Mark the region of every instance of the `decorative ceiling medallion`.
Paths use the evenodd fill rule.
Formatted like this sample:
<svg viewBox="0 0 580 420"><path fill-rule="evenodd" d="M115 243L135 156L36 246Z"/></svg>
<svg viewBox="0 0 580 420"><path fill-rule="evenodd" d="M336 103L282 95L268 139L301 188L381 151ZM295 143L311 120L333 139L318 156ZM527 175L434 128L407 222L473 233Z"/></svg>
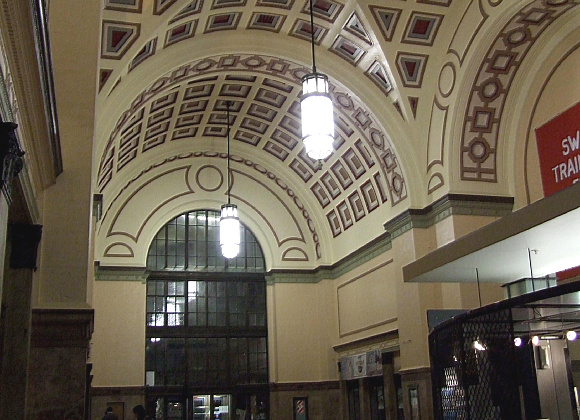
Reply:
<svg viewBox="0 0 580 420"><path fill-rule="evenodd" d="M297 19L293 27L290 32L290 35L311 42L312 27L309 22L299 19ZM314 23L314 41L316 45L320 45L326 35L328 31L327 29Z"/></svg>
<svg viewBox="0 0 580 420"><path fill-rule="evenodd" d="M254 12L251 17L247 27L249 29L256 29L267 30L278 33L281 29L286 17L285 15L272 14L266 13L262 13Z"/></svg>
<svg viewBox="0 0 580 420"><path fill-rule="evenodd" d="M156 51L157 38L154 38L145 44L143 47L130 63L128 69L129 73L131 71L138 65L148 58L154 55Z"/></svg>
<svg viewBox="0 0 580 420"><path fill-rule="evenodd" d="M369 68L366 73L367 76L387 95L391 92L393 88L388 76L387 72L381 63L376 60Z"/></svg>
<svg viewBox="0 0 580 420"><path fill-rule="evenodd" d="M101 53L101 58L108 59L114 59L118 60L122 58L127 51L139 36L140 32L140 24L115 21L104 20L102 26Z"/></svg>
<svg viewBox="0 0 580 420"><path fill-rule="evenodd" d="M104 86L111 75L113 71L112 69L100 69L99 76L99 92L101 91Z"/></svg>
<svg viewBox="0 0 580 420"><path fill-rule="evenodd" d="M222 30L233 30L237 28L241 16L241 12L232 13L218 14L209 16L204 33L207 33Z"/></svg>
<svg viewBox="0 0 580 420"><path fill-rule="evenodd" d="M294 0L257 0L256 5L257 6L274 7L276 8L291 9L294 3Z"/></svg>
<svg viewBox="0 0 580 420"><path fill-rule="evenodd" d="M444 16L418 12L413 12L409 19L401 42L403 43L425 45L429 46L433 45L439 27Z"/></svg>
<svg viewBox="0 0 580 420"><path fill-rule="evenodd" d="M388 8L379 6L369 5L369 7L374 17L376 22L380 29L383 36L386 41L391 41L400 15L402 11L401 9Z"/></svg>
<svg viewBox="0 0 580 420"><path fill-rule="evenodd" d="M126 12L133 13L141 13L142 9L142 0L105 0L105 4L104 8L107 10L113 10Z"/></svg>
<svg viewBox="0 0 580 420"><path fill-rule="evenodd" d="M333 44L330 49L333 52L337 54L345 59L355 67L362 58L366 52L364 49L343 37L339 35L335 40Z"/></svg>
<svg viewBox="0 0 580 420"><path fill-rule="evenodd" d="M156 15L160 15L162 14L178 0L155 0L153 14Z"/></svg>
<svg viewBox="0 0 580 420"><path fill-rule="evenodd" d="M422 81L428 57L427 55L406 53L404 52L398 52L396 59L396 63L404 86L412 88L420 88L422 84Z"/></svg>
<svg viewBox="0 0 580 420"><path fill-rule="evenodd" d="M167 31L165 39L164 47L168 46L192 37L195 35L195 31L197 27L198 21L197 19L185 23L177 26Z"/></svg>
<svg viewBox="0 0 580 420"><path fill-rule="evenodd" d="M201 10L203 6L203 0L195 0L190 3L173 17L169 22L170 25L180 20L193 15L198 14Z"/></svg>
<svg viewBox="0 0 580 420"><path fill-rule="evenodd" d="M341 11L344 5L339 3L332 0L312 0L312 9L313 15L330 22L334 23L338 15ZM310 12L310 0L307 0L304 5L301 11L302 13L309 14Z"/></svg>
<svg viewBox="0 0 580 420"><path fill-rule="evenodd" d="M362 23L355 11L351 16L345 24L344 29L348 32L354 35L368 44L372 46L372 42L368 33L368 32Z"/></svg>

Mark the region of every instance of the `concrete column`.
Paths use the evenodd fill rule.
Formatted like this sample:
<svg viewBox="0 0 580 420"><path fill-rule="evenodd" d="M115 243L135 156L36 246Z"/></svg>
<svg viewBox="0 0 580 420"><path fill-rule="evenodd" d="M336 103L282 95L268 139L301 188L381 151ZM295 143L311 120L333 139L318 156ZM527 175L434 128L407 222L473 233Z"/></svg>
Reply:
<svg viewBox="0 0 580 420"><path fill-rule="evenodd" d="M5 260L6 248L6 242L8 219L8 213L9 205L6 199L5 195L0 193L0 298L2 294L4 273L3 270ZM0 316L2 312L2 310L0 306Z"/></svg>
<svg viewBox="0 0 580 420"><path fill-rule="evenodd" d="M36 309L32 310L32 325L29 368L28 373L28 406L26 417L13 417L20 419L33 420L56 419L84 419L88 395L87 366L88 347L93 328L94 311L90 309Z"/></svg>
<svg viewBox="0 0 580 420"><path fill-rule="evenodd" d="M29 355L31 312L32 269L5 269L4 274L4 284L2 296L2 349L2 370L0 378L0 420L25 419L26 397L27 370Z"/></svg>
<svg viewBox="0 0 580 420"><path fill-rule="evenodd" d="M9 267L4 270L4 284L2 296L2 314L0 321L2 356L0 382L0 420L17 419L25 419L27 372L29 353L31 317L31 297L33 278L33 270L36 265L36 254L41 232L39 225L11 225L9 237Z"/></svg>
<svg viewBox="0 0 580 420"><path fill-rule="evenodd" d="M340 398L341 406L340 408L341 418L347 420L349 419L348 400L348 392L347 383L345 380L341 380L340 383Z"/></svg>
<svg viewBox="0 0 580 420"><path fill-rule="evenodd" d="M364 379L359 379L359 394L360 406L361 420L370 420L371 416L370 407L370 402L369 383L367 378L362 378Z"/></svg>
<svg viewBox="0 0 580 420"><path fill-rule="evenodd" d="M385 412L386 420L397 420L397 396L394 378L394 370L393 357L392 353L385 353L382 355L383 359L383 371L385 407Z"/></svg>

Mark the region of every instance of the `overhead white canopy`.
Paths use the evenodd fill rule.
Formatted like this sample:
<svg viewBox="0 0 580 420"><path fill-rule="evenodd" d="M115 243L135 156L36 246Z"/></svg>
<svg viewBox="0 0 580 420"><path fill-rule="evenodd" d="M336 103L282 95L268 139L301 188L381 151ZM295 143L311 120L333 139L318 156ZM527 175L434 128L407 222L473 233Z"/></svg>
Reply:
<svg viewBox="0 0 580 420"><path fill-rule="evenodd" d="M442 247L403 267L404 280L410 282L477 282L476 268L480 282L508 283L523 278L540 277L580 265L580 182L549 197L545 198Z"/></svg>

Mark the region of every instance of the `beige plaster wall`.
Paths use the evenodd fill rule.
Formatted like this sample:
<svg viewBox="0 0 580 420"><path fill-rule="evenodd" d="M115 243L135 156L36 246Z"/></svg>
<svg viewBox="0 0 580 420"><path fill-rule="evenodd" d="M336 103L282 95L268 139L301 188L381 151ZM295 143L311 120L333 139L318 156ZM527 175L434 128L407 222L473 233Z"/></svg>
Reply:
<svg viewBox="0 0 580 420"><path fill-rule="evenodd" d="M336 360L331 351L330 337L336 333L336 312L334 311L332 283L328 281L323 281L315 284L299 283L278 283L267 287L268 308L270 382L303 382L333 380L338 378Z"/></svg>
<svg viewBox="0 0 580 420"><path fill-rule="evenodd" d="M96 91L100 9L100 2L79 2L75 0L55 0L50 3L50 33L55 92L57 102L61 149L64 169L57 179L56 183L45 190L40 198L44 210L42 223L43 231L40 252L38 282L35 306L52 307L56 306L75 307L86 307L89 254L89 241L91 198L91 172L95 106L94 97Z"/></svg>
<svg viewBox="0 0 580 420"><path fill-rule="evenodd" d="M95 310L95 325L91 343L90 360L93 364L93 379L92 386L144 386L145 364L145 315L146 285L137 281L94 281L93 302Z"/></svg>
<svg viewBox="0 0 580 420"><path fill-rule="evenodd" d="M397 304L395 299L394 266L392 258L387 253L342 276L335 281L336 287L339 340L340 344L381 332L395 331L397 327Z"/></svg>
<svg viewBox="0 0 580 420"><path fill-rule="evenodd" d="M429 366L428 346L426 338L428 331L425 311L427 307L437 307L441 299L440 286L435 284L405 283L402 276L402 267L419 257L435 246L433 231L429 229L413 229L396 238L393 242L393 247L396 278L396 294L401 360L401 369Z"/></svg>
<svg viewBox="0 0 580 420"><path fill-rule="evenodd" d="M472 282L466 283L443 283L440 285L441 289L441 298L440 307L448 309L468 309L479 307L480 303L479 299L481 294L481 306L503 299L505 294L503 289L500 284L480 283L479 291L476 281L476 275L474 271ZM442 246L476 230L498 219L496 217L486 216L454 215L443 220L434 226L436 233L438 247Z"/></svg>

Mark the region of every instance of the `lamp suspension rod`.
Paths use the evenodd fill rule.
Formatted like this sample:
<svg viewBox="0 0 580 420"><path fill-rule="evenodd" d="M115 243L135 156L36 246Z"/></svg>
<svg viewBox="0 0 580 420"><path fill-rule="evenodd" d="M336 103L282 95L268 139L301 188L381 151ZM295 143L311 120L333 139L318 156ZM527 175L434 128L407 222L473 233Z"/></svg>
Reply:
<svg viewBox="0 0 580 420"><path fill-rule="evenodd" d="M310 15L311 33L311 39L312 59L312 63L313 63L312 67L313 73L316 73L315 54L314 48L315 46L314 34L315 30L314 31L313 14L313 0L309 0Z"/></svg>
<svg viewBox="0 0 580 420"><path fill-rule="evenodd" d="M227 176L227 185L228 205L231 204L230 201L230 106L231 102L230 101L226 101L227 121Z"/></svg>
<svg viewBox="0 0 580 420"><path fill-rule="evenodd" d="M480 282L479 277L478 269L476 266L475 270L477 283L478 294L479 302L479 306L480 308L482 303L481 298Z"/></svg>

